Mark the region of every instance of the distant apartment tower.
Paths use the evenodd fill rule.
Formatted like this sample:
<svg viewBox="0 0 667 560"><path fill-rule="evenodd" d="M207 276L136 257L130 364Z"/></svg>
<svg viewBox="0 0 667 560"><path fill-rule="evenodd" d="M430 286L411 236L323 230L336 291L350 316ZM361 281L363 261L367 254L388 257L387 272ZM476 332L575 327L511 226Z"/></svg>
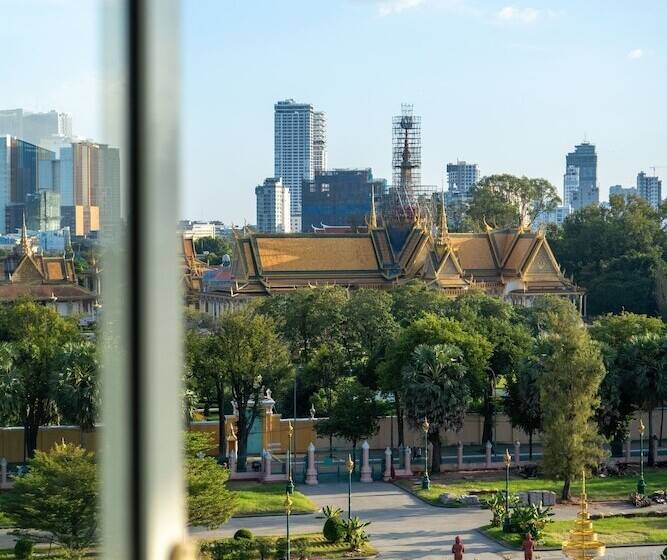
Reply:
<svg viewBox="0 0 667 560"><path fill-rule="evenodd" d="M563 181L564 205L566 206L575 207L575 201L579 201L579 168L574 165L567 165L566 172L563 177Z"/></svg>
<svg viewBox="0 0 667 560"><path fill-rule="evenodd" d="M448 191L452 193L456 192L465 195L474 187L479 180L480 176L479 168L477 164L458 160L456 163L448 163L446 167Z"/></svg>
<svg viewBox="0 0 667 560"><path fill-rule="evenodd" d="M538 214L531 224L532 229L537 230L539 227L553 224L560 226L564 223L565 219L572 213L572 208L568 205L562 205L564 206L559 206L549 211Z"/></svg>
<svg viewBox="0 0 667 560"><path fill-rule="evenodd" d="M260 232L269 233L290 233L292 223L291 218L291 191L282 182L280 178L267 178L262 185L258 185L255 189L256 199L256 214L257 228Z"/></svg>
<svg viewBox="0 0 667 560"><path fill-rule="evenodd" d="M26 201L26 218L27 228L32 231L38 231L42 232L53 231L59 231L61 228L60 223L61 219L60 206L60 197L59 193L46 191L29 194Z"/></svg>
<svg viewBox="0 0 667 560"><path fill-rule="evenodd" d="M298 103L291 99L276 102L274 109L274 176L281 178L283 187L288 187L291 201L291 231L301 231L302 181L311 181L317 172L323 171L326 167L326 123L325 114L314 110L312 104Z"/></svg>
<svg viewBox="0 0 667 560"><path fill-rule="evenodd" d="M316 174L314 180L304 183L302 210L302 232L313 232L313 227L330 226L364 226L371 209L371 194L374 189L376 200L380 200L387 190L386 180L373 178L372 169L339 169L329 170Z"/></svg>
<svg viewBox="0 0 667 560"><path fill-rule="evenodd" d="M614 185L609 187L609 198L611 199L612 196L620 196L627 202L630 197L637 196L638 192L636 187L624 187L621 185Z"/></svg>
<svg viewBox="0 0 667 560"><path fill-rule="evenodd" d="M9 135L0 137L0 233L14 233L21 227L23 215L26 209L28 195L46 191L51 192L59 192L59 165L54 153L33 144Z"/></svg>
<svg viewBox="0 0 667 560"><path fill-rule="evenodd" d="M636 185L638 196L648 201L653 208L658 208L662 201L661 190L662 182L658 176L648 176L642 171L637 176Z"/></svg>
<svg viewBox="0 0 667 560"><path fill-rule="evenodd" d="M8 134L33 144L42 145L44 141L52 136L72 136L72 120L69 114L55 111L43 112L30 112L20 109L0 110L0 135Z"/></svg>
<svg viewBox="0 0 667 560"><path fill-rule="evenodd" d="M597 182L597 156L594 145L585 141L580 144L575 146L575 151L567 154L566 159L566 178L571 167L577 168L578 174L578 186L576 193L572 192L570 200L565 199L566 205L570 205L575 210L589 206L590 205L599 205L599 190Z"/></svg>

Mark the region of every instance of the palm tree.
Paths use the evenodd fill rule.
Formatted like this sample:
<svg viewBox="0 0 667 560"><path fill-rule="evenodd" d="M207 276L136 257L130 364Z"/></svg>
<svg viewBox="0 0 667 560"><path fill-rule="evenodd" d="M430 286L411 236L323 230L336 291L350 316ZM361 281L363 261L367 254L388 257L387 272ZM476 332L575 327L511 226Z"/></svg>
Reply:
<svg viewBox="0 0 667 560"><path fill-rule="evenodd" d="M414 426L420 425L426 417L430 424L428 438L433 447L431 472L440 472L441 444L440 431L449 429L458 430L463 426L465 412L470 400L470 392L466 380L466 369L462 362L462 353L458 347L449 344L434 345L420 345L415 348L410 360L402 372L402 395L404 399L407 417Z"/></svg>

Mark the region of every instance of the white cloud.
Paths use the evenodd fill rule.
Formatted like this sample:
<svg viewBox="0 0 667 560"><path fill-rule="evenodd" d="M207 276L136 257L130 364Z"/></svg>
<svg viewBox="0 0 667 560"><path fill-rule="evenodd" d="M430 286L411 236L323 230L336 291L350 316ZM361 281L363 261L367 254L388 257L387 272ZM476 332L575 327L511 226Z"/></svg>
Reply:
<svg viewBox="0 0 667 560"><path fill-rule="evenodd" d="M641 48L637 48L628 52L627 57L628 59L632 60L636 60L642 58L644 54L644 52Z"/></svg>
<svg viewBox="0 0 667 560"><path fill-rule="evenodd" d="M535 23L541 15L539 10L530 7L522 8L511 6L506 6L501 8L496 15L497 20L501 22L511 23L530 24Z"/></svg>
<svg viewBox="0 0 667 560"><path fill-rule="evenodd" d="M403 11L415 8L425 3L425 0L387 0L379 2L378 11L381 16L386 16L403 12Z"/></svg>

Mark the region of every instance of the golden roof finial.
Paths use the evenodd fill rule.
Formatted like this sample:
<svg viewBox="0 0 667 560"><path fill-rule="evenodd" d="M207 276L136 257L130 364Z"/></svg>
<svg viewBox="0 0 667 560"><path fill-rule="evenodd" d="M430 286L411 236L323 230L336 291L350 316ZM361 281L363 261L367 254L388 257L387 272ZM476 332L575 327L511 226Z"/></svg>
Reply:
<svg viewBox="0 0 667 560"><path fill-rule="evenodd" d="M25 211L23 211L22 217L22 221L21 236L20 245L21 251L23 255L32 256L32 248L29 241L27 233L26 221L25 216Z"/></svg>
<svg viewBox="0 0 667 560"><path fill-rule="evenodd" d="M367 223L369 231L378 227L376 211L375 206L374 185L371 185L371 209L369 217Z"/></svg>
<svg viewBox="0 0 667 560"><path fill-rule="evenodd" d="M483 219L483 223L487 232L489 232L493 230L492 226L489 225L486 220L484 216Z"/></svg>
<svg viewBox="0 0 667 560"><path fill-rule="evenodd" d="M449 240L449 235L447 221L445 198L444 188L441 193L440 207L439 209L437 229L438 237L438 242L443 245L448 244Z"/></svg>

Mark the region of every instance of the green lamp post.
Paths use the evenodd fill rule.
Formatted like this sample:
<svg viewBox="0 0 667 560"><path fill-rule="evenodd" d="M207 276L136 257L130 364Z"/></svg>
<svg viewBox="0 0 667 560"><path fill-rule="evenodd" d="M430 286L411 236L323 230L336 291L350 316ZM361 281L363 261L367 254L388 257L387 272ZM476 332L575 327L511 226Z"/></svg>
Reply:
<svg viewBox="0 0 667 560"><path fill-rule="evenodd" d="M425 443L425 467L421 485L423 489L427 490L430 489L430 480L428 472L428 434L430 426L427 419L425 417L421 427L424 433Z"/></svg>
<svg viewBox="0 0 667 560"><path fill-rule="evenodd" d="M348 472L348 519L352 518L351 517L351 493L352 473L354 469L354 463L352 459L349 453L347 458L346 465Z"/></svg>
<svg viewBox="0 0 667 560"><path fill-rule="evenodd" d="M641 418L640 417L639 423L640 445L640 476L637 483L637 491L639 495L644 495L646 491L646 486L644 476L643 438L645 431L645 427Z"/></svg>
<svg viewBox="0 0 667 560"><path fill-rule="evenodd" d="M288 421L288 436L289 440L288 447L287 460L288 482L286 488L288 494L293 494L295 488L293 480L292 447L293 433L294 429L291 421Z"/></svg>
<svg viewBox="0 0 667 560"><path fill-rule="evenodd" d="M503 532L507 533L511 532L511 528L509 508L509 476L512 458L507 448L504 455L504 463L506 470L506 477L505 500L505 515L503 525Z"/></svg>
<svg viewBox="0 0 667 560"><path fill-rule="evenodd" d="M290 530L290 520L291 510L293 502L288 492L286 495L284 502L284 506L286 517L286 560L291 560L291 553Z"/></svg>

